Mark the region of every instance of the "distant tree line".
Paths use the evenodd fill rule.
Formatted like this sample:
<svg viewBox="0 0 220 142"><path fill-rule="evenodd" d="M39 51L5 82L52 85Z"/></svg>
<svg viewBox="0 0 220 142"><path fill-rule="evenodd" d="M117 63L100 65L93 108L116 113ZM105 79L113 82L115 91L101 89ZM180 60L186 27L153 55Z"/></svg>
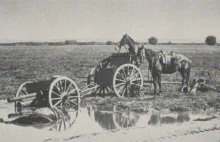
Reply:
<svg viewBox="0 0 220 142"><path fill-rule="evenodd" d="M206 37L205 43L208 45L213 46L215 45L217 41L216 42L216 37L214 36L210 36Z"/></svg>
<svg viewBox="0 0 220 142"><path fill-rule="evenodd" d="M7 43L0 43L0 46L38 46L47 45L51 46L68 45L116 45L119 43L117 42L110 41L104 42L97 42L93 41L87 42L79 42L75 40L67 40L63 42L25 42ZM148 44L155 45L206 45L204 44L211 45L217 45L219 46L220 44L217 44L217 40L215 36L207 36L205 40L205 43L172 43L171 41L162 43L158 43L158 39L157 38L152 36L148 40L148 42L137 42L134 44L140 45L144 45Z"/></svg>
<svg viewBox="0 0 220 142"><path fill-rule="evenodd" d="M38 46L47 45L51 46L50 45L54 46L58 45L56 46L63 45L116 45L119 43L117 42L108 41L106 42L97 42L93 41L87 42L78 42L75 40L67 40L63 42L24 42L8 43L0 43L0 46Z"/></svg>
<svg viewBox="0 0 220 142"><path fill-rule="evenodd" d="M148 39L148 43L152 45L156 45L158 42L157 38L156 37L152 37Z"/></svg>

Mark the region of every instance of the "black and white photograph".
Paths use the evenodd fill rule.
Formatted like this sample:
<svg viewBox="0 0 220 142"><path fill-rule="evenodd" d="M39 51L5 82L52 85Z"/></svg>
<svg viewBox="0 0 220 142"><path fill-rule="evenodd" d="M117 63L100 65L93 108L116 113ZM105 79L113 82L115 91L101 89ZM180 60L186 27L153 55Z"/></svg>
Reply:
<svg viewBox="0 0 220 142"><path fill-rule="evenodd" d="M7 142L121 142L220 142L220 12L220 0L0 0L0 142Z"/></svg>

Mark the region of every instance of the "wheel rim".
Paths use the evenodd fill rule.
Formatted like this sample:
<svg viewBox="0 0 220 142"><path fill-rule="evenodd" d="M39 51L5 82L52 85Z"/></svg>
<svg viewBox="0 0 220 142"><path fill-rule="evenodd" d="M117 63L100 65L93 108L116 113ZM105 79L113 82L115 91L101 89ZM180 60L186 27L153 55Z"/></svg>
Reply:
<svg viewBox="0 0 220 142"><path fill-rule="evenodd" d="M17 97L21 96L28 95L27 88L26 89L26 84L31 83L34 81L29 81L27 82L23 82L25 83L21 84L17 91L15 96ZM25 104L30 104L30 103L32 100L28 101L25 101L27 102L23 103L19 101L15 101L15 106L14 104L15 108L15 112L17 113L21 113L22 109L21 107Z"/></svg>
<svg viewBox="0 0 220 142"><path fill-rule="evenodd" d="M121 66L120 66L116 71L114 75L113 82L113 87L115 92L118 97L127 97L137 95L139 95L141 88L142 90L143 84L143 78L142 74L139 69L135 65L129 64L125 64Z"/></svg>
<svg viewBox="0 0 220 142"><path fill-rule="evenodd" d="M59 77L55 79L50 86L49 95L49 103L51 108L55 108L55 107L59 109L67 108L68 109L79 109L80 99L80 95L79 90L75 82L69 78L67 77Z"/></svg>
<svg viewBox="0 0 220 142"><path fill-rule="evenodd" d="M90 83L95 83L94 76L95 75L91 74L89 76L88 74L87 81L87 85L92 84Z"/></svg>

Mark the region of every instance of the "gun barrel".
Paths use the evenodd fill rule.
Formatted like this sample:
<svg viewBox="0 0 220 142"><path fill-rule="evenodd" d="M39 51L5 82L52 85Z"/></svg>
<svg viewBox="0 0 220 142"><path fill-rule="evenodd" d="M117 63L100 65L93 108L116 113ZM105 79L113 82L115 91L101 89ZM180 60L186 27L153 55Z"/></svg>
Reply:
<svg viewBox="0 0 220 142"><path fill-rule="evenodd" d="M7 99L8 103L13 103L11 102L19 101L32 100L36 98L37 94L38 93L32 93L22 96L10 98L10 97Z"/></svg>

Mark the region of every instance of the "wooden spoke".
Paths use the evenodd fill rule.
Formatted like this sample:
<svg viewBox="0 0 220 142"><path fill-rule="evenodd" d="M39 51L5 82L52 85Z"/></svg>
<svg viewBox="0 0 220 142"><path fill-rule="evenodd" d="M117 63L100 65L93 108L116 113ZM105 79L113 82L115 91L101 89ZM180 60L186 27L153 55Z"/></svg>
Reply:
<svg viewBox="0 0 220 142"><path fill-rule="evenodd" d="M76 92L77 89L74 89L69 92L66 94L73 94L71 93Z"/></svg>
<svg viewBox="0 0 220 142"><path fill-rule="evenodd" d="M64 90L62 91L66 92L66 80L64 80Z"/></svg>
<svg viewBox="0 0 220 142"><path fill-rule="evenodd" d="M124 82L124 80L118 79L116 77L116 81L119 81Z"/></svg>
<svg viewBox="0 0 220 142"><path fill-rule="evenodd" d="M59 85L60 90L63 94L64 89L63 91L62 81L61 79L58 83Z"/></svg>
<svg viewBox="0 0 220 142"><path fill-rule="evenodd" d="M63 121L64 126L64 130L66 130L66 124L64 119L62 119Z"/></svg>
<svg viewBox="0 0 220 142"><path fill-rule="evenodd" d="M121 86L119 90L118 88L118 93L120 93L120 92L124 87L125 86Z"/></svg>
<svg viewBox="0 0 220 142"><path fill-rule="evenodd" d="M58 96L62 96L61 95L56 93L57 92L52 91L52 94L54 94Z"/></svg>
<svg viewBox="0 0 220 142"><path fill-rule="evenodd" d="M101 94L99 95L105 95L104 87L102 85L101 90Z"/></svg>
<svg viewBox="0 0 220 142"><path fill-rule="evenodd" d="M56 106L60 103L62 102L61 98L60 100L56 102L57 103L53 105Z"/></svg>
<svg viewBox="0 0 220 142"><path fill-rule="evenodd" d="M137 78L135 79L129 81L131 82L141 81L141 78Z"/></svg>
<svg viewBox="0 0 220 142"><path fill-rule="evenodd" d="M77 103L70 100L67 101L69 102L75 105L75 106L78 105Z"/></svg>
<svg viewBox="0 0 220 142"><path fill-rule="evenodd" d="M130 80L134 79L139 75L138 72L134 73L130 78Z"/></svg>
<svg viewBox="0 0 220 142"><path fill-rule="evenodd" d="M122 73L118 73L119 76L123 79L125 79L125 77L120 74Z"/></svg>
<svg viewBox="0 0 220 142"><path fill-rule="evenodd" d="M124 68L122 68L122 71L123 73L125 79L127 75L126 74L124 70Z"/></svg>
<svg viewBox="0 0 220 142"><path fill-rule="evenodd" d="M130 77L132 75L134 70L136 69L132 68L132 70L129 75Z"/></svg>
<svg viewBox="0 0 220 142"><path fill-rule="evenodd" d="M105 88L108 94L110 93L107 86Z"/></svg>
<svg viewBox="0 0 220 142"><path fill-rule="evenodd" d="M70 83L66 91L67 93L69 91L70 87L72 84Z"/></svg>
<svg viewBox="0 0 220 142"><path fill-rule="evenodd" d="M61 131L62 121L61 119L60 121L59 125L60 123L59 127L59 131Z"/></svg>
<svg viewBox="0 0 220 142"><path fill-rule="evenodd" d="M63 106L63 100L61 100L60 107L62 110Z"/></svg>
<svg viewBox="0 0 220 142"><path fill-rule="evenodd" d="M124 83L120 83L114 86L116 87L121 86L126 84Z"/></svg>
<svg viewBox="0 0 220 142"><path fill-rule="evenodd" d="M60 100L62 98L53 98L50 100Z"/></svg>
<svg viewBox="0 0 220 142"><path fill-rule="evenodd" d="M124 86L122 93L121 97L122 96L123 98L126 91L126 86Z"/></svg>
<svg viewBox="0 0 220 142"><path fill-rule="evenodd" d="M135 78L131 80L129 81L140 81L142 79L140 78Z"/></svg>
<svg viewBox="0 0 220 142"><path fill-rule="evenodd" d="M56 84L54 85L59 92L61 94L62 94L60 90Z"/></svg>

